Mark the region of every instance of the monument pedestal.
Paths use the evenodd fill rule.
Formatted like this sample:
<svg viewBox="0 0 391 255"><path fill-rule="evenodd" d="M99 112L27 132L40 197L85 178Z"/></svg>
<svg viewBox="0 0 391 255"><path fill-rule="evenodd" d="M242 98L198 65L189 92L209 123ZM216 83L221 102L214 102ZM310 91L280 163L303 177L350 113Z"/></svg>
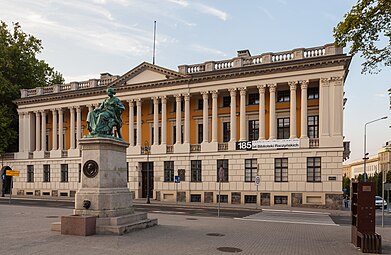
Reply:
<svg viewBox="0 0 391 255"><path fill-rule="evenodd" d="M96 216L96 234L116 234L121 235L135 229L145 228L157 225L157 219L148 219L146 213L134 213L131 193L127 187L127 177L126 148L130 145L122 140L108 138L85 138L80 140L80 144L82 151L82 169L81 188L76 192L74 214L84 216Z"/></svg>

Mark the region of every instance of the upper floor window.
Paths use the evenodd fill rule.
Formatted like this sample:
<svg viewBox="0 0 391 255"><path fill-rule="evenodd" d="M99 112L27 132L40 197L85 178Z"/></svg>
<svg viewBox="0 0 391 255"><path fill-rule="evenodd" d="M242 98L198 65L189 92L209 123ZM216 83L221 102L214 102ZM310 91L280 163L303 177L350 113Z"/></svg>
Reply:
<svg viewBox="0 0 391 255"><path fill-rule="evenodd" d="M249 94L248 97L248 105L258 105L259 103L259 93L251 93L253 94Z"/></svg>
<svg viewBox="0 0 391 255"><path fill-rule="evenodd" d="M250 120L248 123L248 136L249 141L256 140L258 140L259 136L259 121L257 120Z"/></svg>
<svg viewBox="0 0 391 255"><path fill-rule="evenodd" d="M288 118L278 118L277 120L278 128L277 139L288 139L290 136L290 119Z"/></svg>
<svg viewBox="0 0 391 255"><path fill-rule="evenodd" d="M223 142L229 142L230 138L230 122L223 122Z"/></svg>
<svg viewBox="0 0 391 255"><path fill-rule="evenodd" d="M308 116L308 137L311 138L318 138L319 136L319 124L318 117L317 115L315 116Z"/></svg>
<svg viewBox="0 0 391 255"><path fill-rule="evenodd" d="M231 101L231 100L230 96L223 96L223 102L222 107L230 107Z"/></svg>
<svg viewBox="0 0 391 255"><path fill-rule="evenodd" d="M289 102L290 100L290 91L288 90L284 90L286 91L277 91L277 101L278 103L283 102Z"/></svg>
<svg viewBox="0 0 391 255"><path fill-rule="evenodd" d="M197 132L198 130L197 135L197 140L198 144L201 144L203 141L203 124L198 124L197 127L198 128Z"/></svg>
<svg viewBox="0 0 391 255"><path fill-rule="evenodd" d="M313 88L309 88L308 91L308 95L307 97L309 100L314 99L319 99L319 88L317 87L311 87Z"/></svg>
<svg viewBox="0 0 391 255"><path fill-rule="evenodd" d="M199 110L203 110L203 99L198 99L197 102L197 109Z"/></svg>

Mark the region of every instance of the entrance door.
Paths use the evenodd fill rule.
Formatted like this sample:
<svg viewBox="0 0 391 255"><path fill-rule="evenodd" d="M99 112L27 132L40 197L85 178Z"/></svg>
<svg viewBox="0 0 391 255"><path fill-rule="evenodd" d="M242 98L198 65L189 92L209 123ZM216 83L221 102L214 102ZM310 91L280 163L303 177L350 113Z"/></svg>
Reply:
<svg viewBox="0 0 391 255"><path fill-rule="evenodd" d="M11 184L12 176L5 176L5 180L4 181L1 177L0 179L1 191L2 194L10 194ZM1 175L5 174L6 170L12 170L9 166L5 166L1 169L0 174Z"/></svg>
<svg viewBox="0 0 391 255"><path fill-rule="evenodd" d="M142 162L142 198L146 198L147 196L147 192L149 186L149 198L152 198L153 196L154 183L154 179L153 162Z"/></svg>

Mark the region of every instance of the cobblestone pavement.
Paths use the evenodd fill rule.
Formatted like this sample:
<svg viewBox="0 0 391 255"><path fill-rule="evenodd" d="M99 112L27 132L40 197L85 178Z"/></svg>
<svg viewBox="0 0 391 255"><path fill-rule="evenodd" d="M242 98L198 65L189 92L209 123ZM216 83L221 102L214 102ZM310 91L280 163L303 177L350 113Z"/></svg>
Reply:
<svg viewBox="0 0 391 255"><path fill-rule="evenodd" d="M72 210L66 209L8 205L0 205L0 235L3 254L11 255L38 254L70 254L74 255L83 254L105 255L118 254L149 254L169 255L182 254L231 254L217 250L220 247L229 247L243 250L238 254L317 254L363 254L350 243L350 226L307 224L290 224L278 222L240 220L236 219L205 217L194 217L183 215L149 214L150 218L158 218L159 222L158 226L120 236L108 236L98 235L86 237L70 236L61 235L57 232L50 232L50 223L60 220L59 216L72 214ZM383 236L383 254L391 254L391 228L378 228L377 231Z"/></svg>

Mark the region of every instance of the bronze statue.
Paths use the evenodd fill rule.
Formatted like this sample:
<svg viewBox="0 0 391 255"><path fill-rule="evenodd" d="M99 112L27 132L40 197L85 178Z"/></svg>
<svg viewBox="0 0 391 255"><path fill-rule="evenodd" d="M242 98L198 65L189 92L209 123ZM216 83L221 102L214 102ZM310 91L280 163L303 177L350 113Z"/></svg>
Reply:
<svg viewBox="0 0 391 255"><path fill-rule="evenodd" d="M121 129L122 125L122 119L121 115L125 108L119 99L114 96L116 93L112 88L108 88L107 93L109 97L102 102L99 107L88 113L87 117L88 129L90 133L89 137L104 137L111 136L116 137L117 135L119 139L122 139ZM113 129L115 126L115 133L113 133Z"/></svg>

